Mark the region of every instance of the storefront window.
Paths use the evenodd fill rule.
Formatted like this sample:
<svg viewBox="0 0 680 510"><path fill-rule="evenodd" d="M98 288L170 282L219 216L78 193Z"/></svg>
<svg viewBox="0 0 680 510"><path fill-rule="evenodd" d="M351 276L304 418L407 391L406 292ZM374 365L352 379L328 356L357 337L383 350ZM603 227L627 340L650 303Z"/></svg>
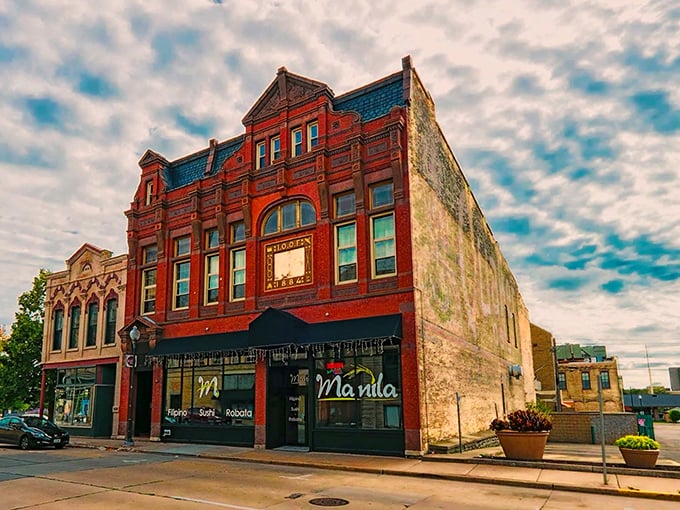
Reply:
<svg viewBox="0 0 680 510"><path fill-rule="evenodd" d="M55 389L55 411L54 422L59 425L71 427L75 426L90 427L92 422L92 399L96 377L96 367L91 367L59 370L57 376L57 385Z"/></svg>
<svg viewBox="0 0 680 510"><path fill-rule="evenodd" d="M231 364L232 358L206 358L201 360L168 361L166 372L166 398L164 414L164 424L171 425L254 426L254 389L255 373L254 364Z"/></svg>
<svg viewBox="0 0 680 510"><path fill-rule="evenodd" d="M352 427L366 429L402 428L399 346L386 346L381 349L373 347L339 350L330 349L315 358L315 396L317 403L316 427Z"/></svg>

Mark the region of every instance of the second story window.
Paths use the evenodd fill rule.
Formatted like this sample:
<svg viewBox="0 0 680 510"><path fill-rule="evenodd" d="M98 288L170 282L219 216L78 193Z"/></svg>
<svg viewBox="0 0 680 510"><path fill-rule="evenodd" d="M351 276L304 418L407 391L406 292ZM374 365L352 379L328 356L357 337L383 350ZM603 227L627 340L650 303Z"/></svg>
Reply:
<svg viewBox="0 0 680 510"><path fill-rule="evenodd" d="M87 324L86 347L96 346L97 329L98 319L98 303L94 302L88 305L87 315Z"/></svg>
<svg viewBox="0 0 680 510"><path fill-rule="evenodd" d="M81 312L80 306L73 306L71 309L70 325L69 336L68 349L74 349L78 348Z"/></svg>
<svg viewBox="0 0 680 510"><path fill-rule="evenodd" d="M260 169L266 167L266 145L264 141L263 141L256 144L256 169Z"/></svg>
<svg viewBox="0 0 680 510"><path fill-rule="evenodd" d="M281 137L277 136L270 139L270 163L272 163L279 159L281 155L280 152L280 138Z"/></svg>
<svg viewBox="0 0 680 510"><path fill-rule="evenodd" d="M603 389L610 389L611 387L610 379L608 371L603 371L600 373L601 387Z"/></svg>
<svg viewBox="0 0 680 510"><path fill-rule="evenodd" d="M295 157L301 155L303 147L302 142L303 144L302 137L302 128L296 128L291 131L291 157Z"/></svg>
<svg viewBox="0 0 680 510"><path fill-rule="evenodd" d="M232 223L231 228L231 235L230 239L232 243L235 243L245 241L245 225L243 221Z"/></svg>
<svg viewBox="0 0 680 510"><path fill-rule="evenodd" d="M356 281L357 277L357 265L356 220L351 222L339 224L335 226L335 271L336 284ZM354 192L349 192L336 195L334 201L334 212L336 218L342 218L349 217L355 214L355 196Z"/></svg>
<svg viewBox="0 0 680 510"><path fill-rule="evenodd" d="M308 201L302 200L294 200L280 205L270 211L265 220L263 230L264 235L269 235L306 226L316 224L316 214L313 206Z"/></svg>
<svg viewBox="0 0 680 510"><path fill-rule="evenodd" d="M115 339L117 328L117 299L113 298L106 301L106 318L105 333L104 344L111 344L115 343Z"/></svg>
<svg viewBox="0 0 680 510"><path fill-rule="evenodd" d="M372 277L377 278L396 274L396 244L394 211L377 215L371 217L371 243ZM370 191L370 206L372 210L382 210L394 205L392 182L384 182L371 186Z"/></svg>
<svg viewBox="0 0 680 510"><path fill-rule="evenodd" d="M566 374L561 372L562 373L558 373L558 389L563 390L567 390Z"/></svg>
<svg viewBox="0 0 680 510"><path fill-rule="evenodd" d="M314 122L307 125L307 150L310 151L318 145L318 140L319 136L318 129L318 123Z"/></svg>
<svg viewBox="0 0 680 510"><path fill-rule="evenodd" d="M246 256L245 249L236 249L231 251L231 284L230 299L233 301L241 300L245 298Z"/></svg>
<svg viewBox="0 0 680 510"><path fill-rule="evenodd" d="M148 205L147 206L151 204L153 199L153 181L150 180L146 182L145 197L145 205Z"/></svg>
<svg viewBox="0 0 680 510"><path fill-rule="evenodd" d="M141 301L142 301L141 310L142 314L149 314L155 312L156 292L156 283L157 271L155 265L157 261L157 248L154 244L143 249L142 260L143 265L141 287L142 296Z"/></svg>
<svg viewBox="0 0 680 510"><path fill-rule="evenodd" d="M190 253L190 236L186 236L175 239L174 244L174 254L176 259L174 263L173 302L173 309L180 309L187 308L189 304L190 270L190 261L188 257Z"/></svg>
<svg viewBox="0 0 680 510"><path fill-rule="evenodd" d="M591 390L590 374L589 372L581 372L582 389L585 390Z"/></svg>
<svg viewBox="0 0 680 510"><path fill-rule="evenodd" d="M52 350L56 351L61 349L62 345L63 327L64 312L63 309L58 309L54 311L53 327Z"/></svg>
<svg viewBox="0 0 680 510"><path fill-rule="evenodd" d="M219 254L217 250L219 245L219 238L217 229L211 229L206 232L205 237L205 244L204 248L206 252L205 259L205 293L204 300L205 304L212 304L217 303L218 299L219 281Z"/></svg>

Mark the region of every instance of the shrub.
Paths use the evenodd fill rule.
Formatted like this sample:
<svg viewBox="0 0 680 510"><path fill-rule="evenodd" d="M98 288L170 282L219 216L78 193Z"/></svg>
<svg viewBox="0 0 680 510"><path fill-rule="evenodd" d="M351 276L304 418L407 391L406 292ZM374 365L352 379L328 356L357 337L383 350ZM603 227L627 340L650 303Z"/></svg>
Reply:
<svg viewBox="0 0 680 510"><path fill-rule="evenodd" d="M633 435L627 435L620 438L615 441L616 446L623 448L641 450L652 450L660 448L660 444L656 441L647 436Z"/></svg>
<svg viewBox="0 0 680 510"><path fill-rule="evenodd" d="M670 410L668 415L671 422L675 422L680 421L680 409L675 408Z"/></svg>
<svg viewBox="0 0 680 510"><path fill-rule="evenodd" d="M523 432L533 432L548 431L552 429L552 423L547 415L532 409L520 410L512 412L507 415L507 420L502 420L497 418L492 421L490 425L490 429L495 431L504 430L509 430Z"/></svg>

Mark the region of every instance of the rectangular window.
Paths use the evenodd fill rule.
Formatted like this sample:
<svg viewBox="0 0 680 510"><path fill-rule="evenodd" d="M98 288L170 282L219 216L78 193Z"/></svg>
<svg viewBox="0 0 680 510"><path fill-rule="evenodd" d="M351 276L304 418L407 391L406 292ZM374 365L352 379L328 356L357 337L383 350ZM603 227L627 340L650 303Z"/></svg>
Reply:
<svg viewBox="0 0 680 510"><path fill-rule="evenodd" d="M510 343L510 328L509 311L507 305L504 305L505 314L506 330L506 334L507 342Z"/></svg>
<svg viewBox="0 0 680 510"><path fill-rule="evenodd" d="M356 260L357 256L356 249L356 224L354 222L347 224L336 226L336 283L356 281L357 277L357 267Z"/></svg>
<svg viewBox="0 0 680 510"><path fill-rule="evenodd" d="M144 248L143 251L143 264L149 264L157 262L157 255L158 253L156 245L152 245Z"/></svg>
<svg viewBox="0 0 680 510"><path fill-rule="evenodd" d="M355 214L355 196L354 192L339 194L335 198L335 217L337 218L349 215Z"/></svg>
<svg viewBox="0 0 680 510"><path fill-rule="evenodd" d="M581 372L582 390L587 390L591 389L590 374L589 372Z"/></svg>
<svg viewBox="0 0 680 510"><path fill-rule="evenodd" d="M611 387L609 373L608 371L602 371L600 374L601 385L602 389L610 389Z"/></svg>
<svg viewBox="0 0 680 510"><path fill-rule="evenodd" d="M291 131L291 156L293 157L298 156L302 154L302 128L296 128Z"/></svg>
<svg viewBox="0 0 680 510"><path fill-rule="evenodd" d="M149 205L152 203L153 193L153 180L152 182L151 180L146 182L145 199L145 205Z"/></svg>
<svg viewBox="0 0 680 510"><path fill-rule="evenodd" d="M381 277L396 274L396 259L395 242L394 213L371 218L372 258L372 267L373 277Z"/></svg>
<svg viewBox="0 0 680 510"><path fill-rule="evenodd" d="M260 169L266 167L266 147L265 142L259 142L256 146L256 169Z"/></svg>
<svg viewBox="0 0 680 510"><path fill-rule="evenodd" d="M205 301L206 304L212 304L217 303L218 299L219 279L219 254L213 254L206 256L206 267L205 286L206 290Z"/></svg>
<svg viewBox="0 0 680 510"><path fill-rule="evenodd" d="M272 163L280 158L280 136L275 136L270 141L270 163Z"/></svg>
<svg viewBox="0 0 680 510"><path fill-rule="evenodd" d="M78 347L79 334L80 320L80 311L81 311L79 306L74 306L71 310L70 327L69 336L69 340L68 349L74 349Z"/></svg>
<svg viewBox="0 0 680 510"><path fill-rule="evenodd" d="M109 299L106 304L106 327L104 343L107 344L111 344L115 343L116 334L117 312L117 299Z"/></svg>
<svg viewBox="0 0 680 510"><path fill-rule="evenodd" d="M182 261L174 263L174 290L173 309L187 308L189 304L190 265L190 261Z"/></svg>
<svg viewBox="0 0 680 510"><path fill-rule="evenodd" d="M59 309L54 312L53 334L52 345L52 350L56 351L61 349L62 343L63 327L63 323L64 313L62 309Z"/></svg>
<svg viewBox="0 0 680 510"><path fill-rule="evenodd" d="M88 315L87 322L88 326L87 328L86 345L87 347L96 345L97 328L98 318L98 303L92 303L88 305Z"/></svg>
<svg viewBox="0 0 680 510"><path fill-rule="evenodd" d="M231 225L231 242L233 243L240 242L245 240L245 225L243 221L239 221L241 222L236 222Z"/></svg>
<svg viewBox="0 0 680 510"><path fill-rule="evenodd" d="M208 250L218 248L219 244L219 237L217 229L211 229L205 232L205 249Z"/></svg>
<svg viewBox="0 0 680 510"><path fill-rule="evenodd" d="M318 145L318 123L314 122L307 125L307 150L310 151Z"/></svg>
<svg viewBox="0 0 680 510"><path fill-rule="evenodd" d="M374 209L386 206L393 205L394 201L393 194L393 183L391 182L386 182L375 185L370 188L370 205L371 209Z"/></svg>
<svg viewBox="0 0 680 510"><path fill-rule="evenodd" d="M154 267L143 271L142 276L142 314L149 314L155 312L156 282L156 268Z"/></svg>
<svg viewBox="0 0 680 510"><path fill-rule="evenodd" d="M516 314L512 313L512 327L513 329L514 345L516 349L518 346L517 328L515 315Z"/></svg>
<svg viewBox="0 0 680 510"><path fill-rule="evenodd" d="M564 373L558 373L558 389L563 390L567 390L566 374Z"/></svg>
<svg viewBox="0 0 680 510"><path fill-rule="evenodd" d="M245 299L245 278L246 274L245 257L245 249L240 249L231 251L231 300L234 301Z"/></svg>
<svg viewBox="0 0 680 510"><path fill-rule="evenodd" d="M182 256L190 254L190 236L178 238L175 241L175 256Z"/></svg>
<svg viewBox="0 0 680 510"><path fill-rule="evenodd" d="M387 346L381 347L330 349L315 355L314 394L316 401L316 427L336 427L360 429L375 429L402 428L402 401L401 392L399 346Z"/></svg>

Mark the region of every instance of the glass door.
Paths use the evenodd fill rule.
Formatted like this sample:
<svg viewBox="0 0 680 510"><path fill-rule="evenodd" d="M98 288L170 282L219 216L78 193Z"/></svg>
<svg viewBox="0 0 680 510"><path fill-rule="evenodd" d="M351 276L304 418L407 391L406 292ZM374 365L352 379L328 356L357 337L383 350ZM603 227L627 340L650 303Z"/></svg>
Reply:
<svg viewBox="0 0 680 510"><path fill-rule="evenodd" d="M285 412L286 426L285 441L287 445L302 446L308 446L307 416L309 373L309 368L289 367L287 371L285 383L287 387L285 397L286 414Z"/></svg>

